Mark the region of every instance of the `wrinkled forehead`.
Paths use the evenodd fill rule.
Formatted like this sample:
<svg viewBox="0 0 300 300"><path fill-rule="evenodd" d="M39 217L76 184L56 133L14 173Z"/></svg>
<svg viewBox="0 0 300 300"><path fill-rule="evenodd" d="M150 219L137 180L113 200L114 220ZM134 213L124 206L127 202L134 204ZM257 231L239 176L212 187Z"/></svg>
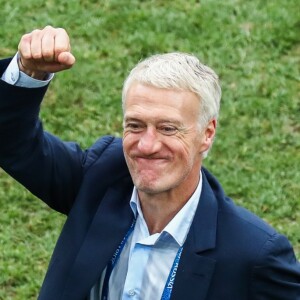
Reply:
<svg viewBox="0 0 300 300"><path fill-rule="evenodd" d="M142 119L146 117L153 120L160 119L176 118L176 119L180 120L181 116L186 119L196 119L200 108L199 101L196 95L192 92L175 89L168 89L155 87L138 83L135 83L129 88L123 110L125 118L135 118Z"/></svg>

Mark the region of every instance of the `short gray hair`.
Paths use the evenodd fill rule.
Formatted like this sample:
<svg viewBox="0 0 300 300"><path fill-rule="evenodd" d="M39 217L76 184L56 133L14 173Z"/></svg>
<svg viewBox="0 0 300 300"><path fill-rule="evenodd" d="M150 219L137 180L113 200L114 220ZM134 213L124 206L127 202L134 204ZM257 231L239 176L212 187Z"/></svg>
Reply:
<svg viewBox="0 0 300 300"><path fill-rule="evenodd" d="M218 118L221 98L221 89L217 74L209 67L201 63L196 56L185 53L175 52L173 53L159 54L151 56L140 62L132 69L124 83L122 94L122 100L123 112L125 106L126 96L133 83L139 83L159 88L184 90L193 92L199 97L200 103L200 107L199 124L201 129L208 124L210 120Z"/></svg>

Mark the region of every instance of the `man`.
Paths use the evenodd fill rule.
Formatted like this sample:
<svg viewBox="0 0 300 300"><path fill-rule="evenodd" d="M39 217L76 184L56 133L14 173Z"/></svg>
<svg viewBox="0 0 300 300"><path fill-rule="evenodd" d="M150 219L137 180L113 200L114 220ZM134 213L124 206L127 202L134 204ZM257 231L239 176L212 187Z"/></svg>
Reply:
<svg viewBox="0 0 300 300"><path fill-rule="evenodd" d="M44 131L38 117L39 106L53 73L70 68L76 60L70 51L69 37L64 30L48 26L41 30L36 30L22 37L19 46L19 53L11 60L1 61L0 139L0 160L2 168L50 206L56 210L69 215L55 249L39 296L41 300L66 299L168 299L227 300L300 299L300 266L287 239L248 211L235 205L224 193L218 182L202 165L202 161L212 145L216 130L221 92L217 76L211 69L201 64L196 57L187 54L175 53L153 56L138 64L130 73L123 87L124 132L122 140L112 137L102 137L88 150L82 151L77 144L64 142Z"/></svg>

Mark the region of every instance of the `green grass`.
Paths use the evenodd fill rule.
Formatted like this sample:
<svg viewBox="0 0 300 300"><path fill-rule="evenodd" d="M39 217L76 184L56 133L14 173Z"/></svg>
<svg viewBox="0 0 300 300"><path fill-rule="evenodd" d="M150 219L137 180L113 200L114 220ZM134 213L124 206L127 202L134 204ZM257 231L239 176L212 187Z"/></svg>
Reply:
<svg viewBox="0 0 300 300"><path fill-rule="evenodd" d="M91 145L95 139L104 134L122 135L122 120L120 98L122 83L130 69L142 58L158 52L179 51L192 52L217 71L222 80L223 96L218 135L213 148L205 164L219 179L228 195L266 220L281 232L287 235L294 246L298 259L300 255L300 125L300 103L299 74L300 56L298 0L249 1L243 0L164 1L86 0L8 1L0 0L0 58L14 55L21 35L34 29L49 24L67 29L71 37L73 51L77 59L75 67L71 70L57 75L51 86L43 105L42 116L46 129L67 140L77 140L83 148ZM52 251L64 220L63 216L56 214L37 200L0 170L0 283L0 299L36 299Z"/></svg>

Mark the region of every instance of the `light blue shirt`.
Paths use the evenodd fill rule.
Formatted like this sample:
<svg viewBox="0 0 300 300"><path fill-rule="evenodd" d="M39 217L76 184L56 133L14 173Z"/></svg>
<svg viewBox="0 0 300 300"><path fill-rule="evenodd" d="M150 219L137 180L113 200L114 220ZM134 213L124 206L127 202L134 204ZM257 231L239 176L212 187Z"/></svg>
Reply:
<svg viewBox="0 0 300 300"><path fill-rule="evenodd" d="M176 255L180 247L184 244L196 211L201 193L202 187L202 177L200 173L200 179L197 188L191 197L183 207L160 233L150 235L149 231L142 212L136 188L134 187L130 203L131 208L136 218L136 223L133 232L127 241L116 265L113 270L109 280L109 289L108 300L114 300L118 299L127 300L156 300L161 299L162 294ZM34 79L19 71L16 54L1 79L10 84L30 88L35 88L45 86L53 78L53 74L49 74L48 80L42 81ZM90 300L101 300L103 282L106 270L104 270L102 276L92 289L90 295Z"/></svg>
<svg viewBox="0 0 300 300"><path fill-rule="evenodd" d="M54 74L50 73L47 79L48 80L37 80L20 71L18 65L18 53L17 53L12 60L6 70L3 74L1 78L1 79L9 84L28 88L37 88L45 86L51 81L54 75Z"/></svg>

